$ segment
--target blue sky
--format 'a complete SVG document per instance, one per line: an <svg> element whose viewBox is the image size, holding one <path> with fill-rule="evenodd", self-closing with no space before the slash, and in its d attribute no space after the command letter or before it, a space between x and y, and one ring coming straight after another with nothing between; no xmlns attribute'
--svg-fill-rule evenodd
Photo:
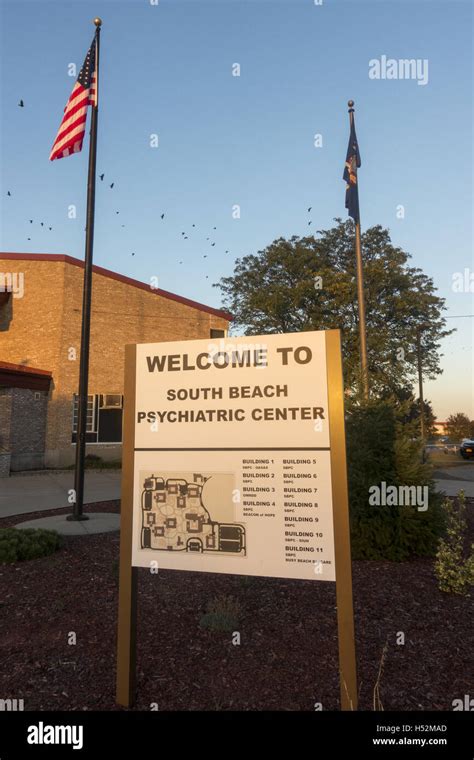
<svg viewBox="0 0 474 760"><path fill-rule="evenodd" d="M472 6L470 2L323 0L322 6L311 0L214 0L159 0L158 6L146 1L2 1L1 248L6 251L61 253L83 258L88 142L80 155L50 163L47 158L75 79L67 75L69 62L80 68L93 35L92 17L103 18L98 153L98 173L105 173L104 182L98 181L94 262L145 282L157 275L161 287L218 307L221 293L211 285L232 272L235 259L263 248L277 237L308 233L308 217L315 229L329 227L336 216L345 217L342 171L348 136L347 99L354 98L362 164L359 175L362 228L378 223L390 229L393 242L413 254L412 263L433 277L441 295L447 298L448 316L474 314L473 294L452 292L452 274L474 268L472 249ZM445 375L425 387L440 420L456 410L474 416L473 318L447 320L458 332L443 343ZM369 60L382 57L428 59L428 83L423 87L414 80L373 80L368 77ZM241 206L241 219L232 219L232 204ZM77 205L77 220L67 218L70 204ZM324 146L315 149L312 137L320 132ZM159 134L159 148L149 147L152 133ZM240 63L241 77L231 76L233 63ZM405 207L405 219L396 218L397 204Z"/></svg>

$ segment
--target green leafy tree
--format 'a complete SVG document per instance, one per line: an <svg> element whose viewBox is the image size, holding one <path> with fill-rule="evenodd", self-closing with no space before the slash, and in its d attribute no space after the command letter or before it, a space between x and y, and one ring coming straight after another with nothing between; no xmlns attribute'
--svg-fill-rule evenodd
<svg viewBox="0 0 474 760"><path fill-rule="evenodd" d="M249 335L336 328L342 329L345 381L346 387L352 391L358 390L360 377L357 298L353 222L336 219L336 225L330 229L318 231L317 236L276 240L263 250L237 260L233 276L222 278L216 286L221 289L224 306L234 314L234 328ZM452 332L447 330L443 316L444 300L437 295L433 281L418 268L409 265L409 254L392 244L388 230L376 225L362 235L364 266L369 371L372 392L378 395L398 392L413 385L416 375L416 343L419 330L424 376L433 380L441 371L439 349L441 339Z"/></svg>
<svg viewBox="0 0 474 760"><path fill-rule="evenodd" d="M463 413L459 412L449 416L446 421L446 433L453 442L458 443L464 438L469 438L472 431L472 424L468 416Z"/></svg>

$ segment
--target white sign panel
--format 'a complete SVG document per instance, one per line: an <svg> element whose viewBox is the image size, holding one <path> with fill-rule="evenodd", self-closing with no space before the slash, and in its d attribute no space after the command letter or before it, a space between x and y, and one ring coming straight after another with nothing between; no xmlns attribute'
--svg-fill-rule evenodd
<svg viewBox="0 0 474 760"><path fill-rule="evenodd" d="M334 546L325 331L137 345L134 452L133 566L252 575L335 581Z"/></svg>

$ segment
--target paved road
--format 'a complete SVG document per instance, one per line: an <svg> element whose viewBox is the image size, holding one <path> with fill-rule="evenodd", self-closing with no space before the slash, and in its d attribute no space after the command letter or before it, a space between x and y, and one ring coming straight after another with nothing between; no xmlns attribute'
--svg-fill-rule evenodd
<svg viewBox="0 0 474 760"><path fill-rule="evenodd" d="M449 479L453 477L460 480L466 480L474 482L474 459L463 465L455 466L444 469L442 468L436 471L445 475L449 475Z"/></svg>
<svg viewBox="0 0 474 760"><path fill-rule="evenodd" d="M68 491L74 487L74 471L44 471L39 473L15 475L0 479L0 517L24 514L41 510L53 509L62 507L71 509L68 499ZM84 503L89 503L112 500L120 498L120 489L121 471L113 470L93 471L86 471Z"/></svg>
<svg viewBox="0 0 474 760"><path fill-rule="evenodd" d="M474 462L470 462L465 464L444 469L437 469L435 473L435 481L438 491L442 491L451 496L456 495L460 490L464 490L466 496L474 497Z"/></svg>

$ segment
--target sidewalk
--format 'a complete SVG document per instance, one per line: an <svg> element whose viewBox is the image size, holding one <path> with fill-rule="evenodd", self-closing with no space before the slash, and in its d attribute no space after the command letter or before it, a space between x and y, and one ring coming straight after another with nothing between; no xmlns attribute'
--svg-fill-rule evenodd
<svg viewBox="0 0 474 760"><path fill-rule="evenodd" d="M0 518L14 515L27 514L32 512L60 508L72 509L68 501L68 491L74 487L74 471L43 471L39 473L15 475L0 479ZM85 489L84 504L120 499L121 470L106 470L100 471L88 470L85 475ZM453 496L463 489L467 497L474 497L474 468L461 468L447 468L445 472L438 470L438 476L435 480L437 490ZM462 475L465 479L453 479ZM442 477L446 473L446 480Z"/></svg>
<svg viewBox="0 0 474 760"><path fill-rule="evenodd" d="M71 509L71 505L68 501L68 491L74 488L74 471L55 471L51 470L32 474L14 475L0 480L0 518L15 515L25 514L37 511L55 509L60 507ZM85 477L84 504L96 502L120 499L121 470L104 470L100 471L86 470Z"/></svg>

